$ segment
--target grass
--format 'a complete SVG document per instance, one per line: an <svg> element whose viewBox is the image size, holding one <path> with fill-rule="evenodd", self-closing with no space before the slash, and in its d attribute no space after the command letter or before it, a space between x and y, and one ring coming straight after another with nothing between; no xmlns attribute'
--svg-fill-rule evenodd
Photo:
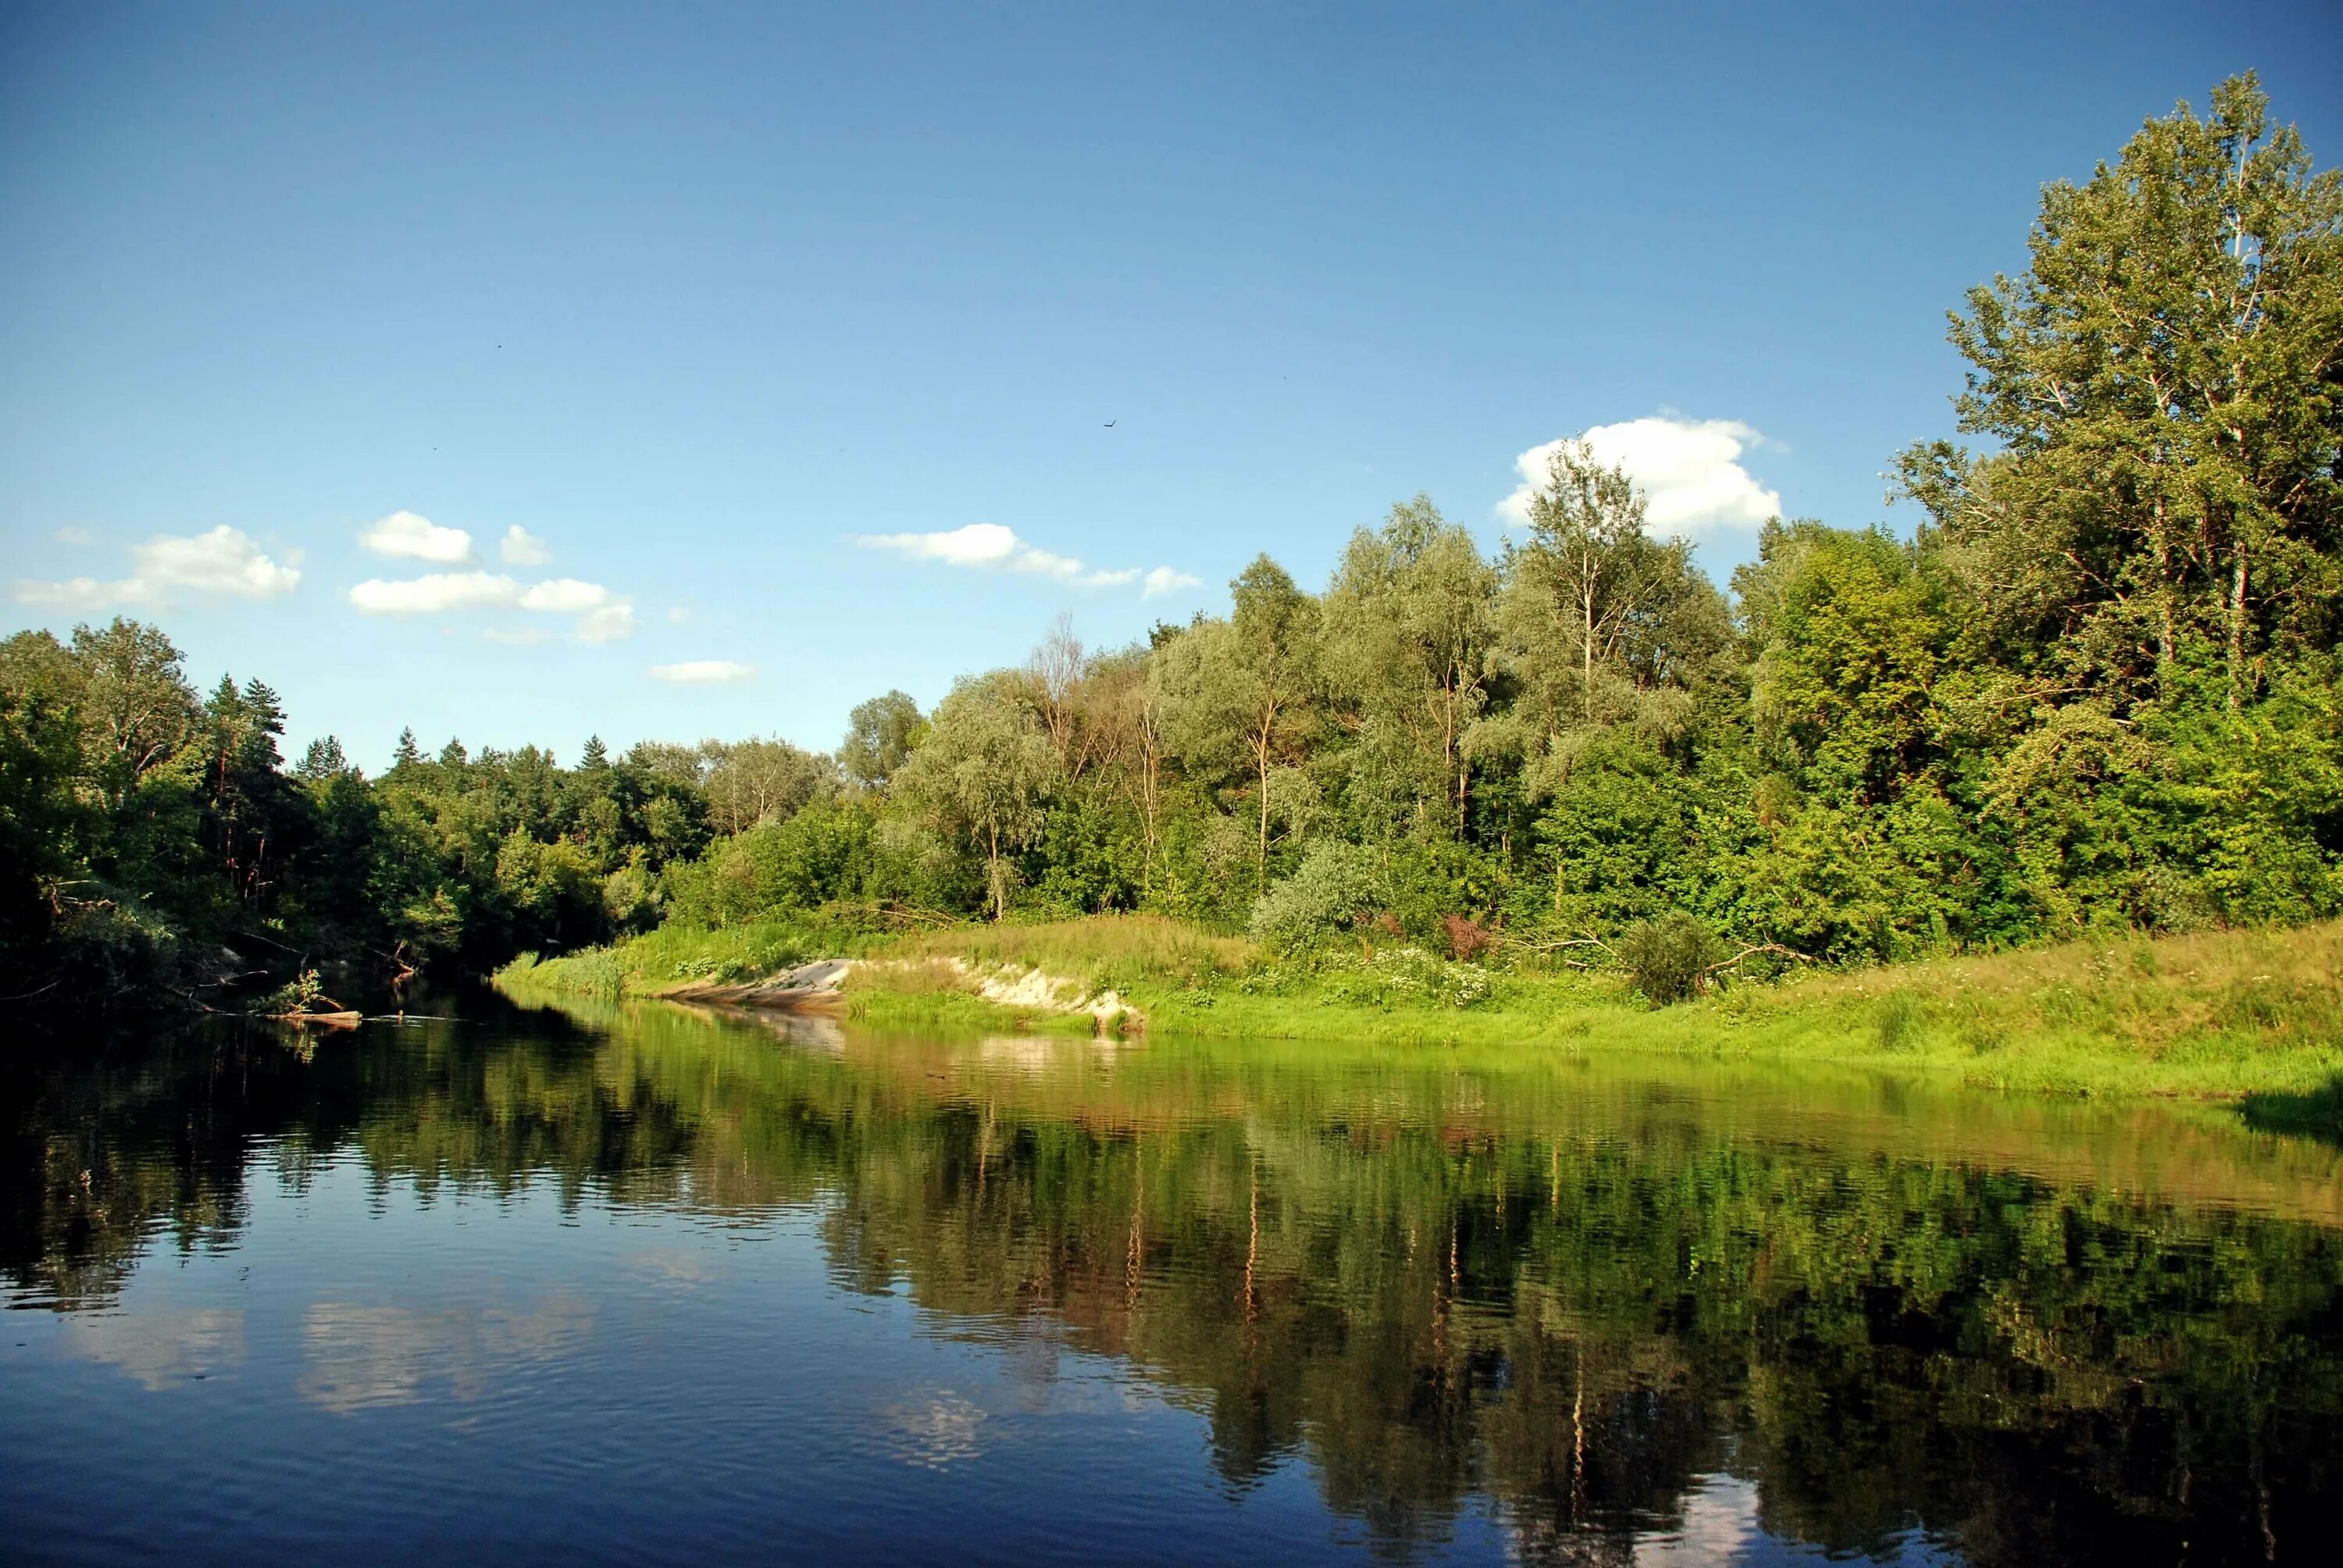
<svg viewBox="0 0 2343 1568"><path fill-rule="evenodd" d="M548 959L523 953L494 974L497 985L518 995L568 996L605 1001L685 994L698 987L747 983L818 958L880 956L891 960L880 969L860 969L846 981L845 1004L848 1018L875 1029L962 1031L1031 1030L1090 1032L1095 1026L1088 1014L1069 1015L1000 1005L972 992L970 980L944 962L947 948L814 922L767 922L719 929L667 927L616 943Z"/></svg>
<svg viewBox="0 0 2343 1568"><path fill-rule="evenodd" d="M1977 1087L2074 1095L2147 1094L2249 1100L2257 1119L2274 1126L2343 1126L2343 925L2110 940L1879 969L1806 972L1777 983L1745 982L1675 1008L1649 1009L1620 976L1521 964L1458 965L1411 948L1357 949L1276 961L1247 942L1155 916L1121 915L1041 924L950 928L890 938L796 925L665 931L542 963L520 960L498 977L508 983L598 996L651 995L700 980L742 980L817 956L884 957L895 962L858 971L848 990L849 1016L877 1028L1091 1028L1089 1018L998 1007L970 994L970 981L940 960L956 959L982 969L1039 969L1091 993L1111 988L1143 1012L1151 1032L1237 1040L1345 1040L1409 1046L1641 1051L1722 1060L1808 1061L1947 1076Z"/></svg>
<svg viewBox="0 0 2343 1568"><path fill-rule="evenodd" d="M940 957L901 955L882 966L858 968L847 980L845 989L847 1018L868 1028L891 1031L997 1031L1004 1030L1091 1034L1097 1025L1087 1013L1060 1013L1007 1007L970 992L967 976Z"/></svg>
<svg viewBox="0 0 2343 1568"><path fill-rule="evenodd" d="M500 985L608 1000L629 996L653 996L695 985L735 983L757 979L818 957L847 956L848 934L799 922L770 922L714 930L667 927L610 945L546 959L533 953L520 955L494 976Z"/></svg>

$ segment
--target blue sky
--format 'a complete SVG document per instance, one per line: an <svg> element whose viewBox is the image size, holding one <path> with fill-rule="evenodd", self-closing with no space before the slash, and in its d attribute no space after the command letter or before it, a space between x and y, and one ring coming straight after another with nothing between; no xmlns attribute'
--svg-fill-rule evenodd
<svg viewBox="0 0 2343 1568"><path fill-rule="evenodd" d="M1020 658L1061 609L1095 645L1225 603L1224 582L1263 548L1316 585L1350 530L1420 489L1495 543L1523 453L1599 427L1722 578L1767 508L1856 525L1884 518L1882 469L1906 442L1948 432L1959 369L1942 328L1963 287L2018 266L2042 182L2085 176L2144 119L2251 65L2326 166L2343 146L2343 21L2331 5L1664 7L1022 7L39 5L0 11L0 625L69 627L124 609L166 626L200 682L259 674L287 699L295 745L328 729L377 767L402 724L478 746L774 734L827 748L856 700L896 685L931 703L959 673Z"/></svg>

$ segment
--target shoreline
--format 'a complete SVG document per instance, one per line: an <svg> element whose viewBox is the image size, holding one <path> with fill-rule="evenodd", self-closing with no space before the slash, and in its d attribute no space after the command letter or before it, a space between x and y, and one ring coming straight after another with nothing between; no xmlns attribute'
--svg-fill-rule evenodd
<svg viewBox="0 0 2343 1568"><path fill-rule="evenodd" d="M1571 970L1459 965L1409 948L1274 959L1244 943L1156 917L1111 916L1030 927L961 927L906 939L863 939L861 955L774 965L768 973L716 979L656 973L693 963L692 944L752 946L753 932L658 933L628 945L499 971L500 988L825 1012L864 1025L1297 1041L1355 1041L1420 1047L1635 1053L1748 1062L1809 1062L1950 1078L1973 1088L2072 1097L2122 1096L2261 1103L2311 1126L2343 1125L2343 923L2157 939L2126 938L1741 983L1669 1008L1648 1008L1617 977ZM799 931L798 945L822 941L822 933Z"/></svg>

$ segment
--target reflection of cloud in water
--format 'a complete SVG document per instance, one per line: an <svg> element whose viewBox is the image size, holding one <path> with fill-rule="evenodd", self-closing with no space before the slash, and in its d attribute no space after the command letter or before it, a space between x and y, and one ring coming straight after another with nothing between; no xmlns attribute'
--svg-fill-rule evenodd
<svg viewBox="0 0 2343 1568"><path fill-rule="evenodd" d="M714 1283L724 1277L724 1271L716 1261L693 1252L661 1251L641 1251L628 1254L624 1261L630 1271L655 1282L693 1287Z"/></svg>
<svg viewBox="0 0 2343 1568"><path fill-rule="evenodd" d="M307 1364L296 1385L303 1399L336 1413L418 1402L426 1397L426 1385L445 1381L450 1397L463 1402L481 1397L495 1375L530 1363L552 1361L580 1349L591 1330L592 1307L575 1298L555 1298L527 1312L468 1305L431 1312L329 1302L315 1303L305 1315L304 1336Z"/></svg>
<svg viewBox="0 0 2343 1568"><path fill-rule="evenodd" d="M74 1354L115 1367L151 1390L162 1390L240 1364L246 1358L244 1314L241 1309L140 1312L135 1311L75 1314L67 1319L64 1337Z"/></svg>
<svg viewBox="0 0 2343 1568"><path fill-rule="evenodd" d="M1822 1548L1775 1538L1762 1525L1760 1488L1749 1480L1721 1473L1698 1477L1680 1500L1681 1526L1669 1531L1639 1533L1634 1543L1632 1562L1638 1568L1692 1568L1695 1565L1822 1563L1832 1559ZM1959 1562L1918 1536L1907 1536L1882 1543L1876 1562L1921 1567Z"/></svg>
<svg viewBox="0 0 2343 1568"><path fill-rule="evenodd" d="M915 1394L908 1402L883 1409L880 1413L887 1428L890 1452L903 1463L936 1470L977 1457L982 1451L980 1430L987 1413L955 1392L939 1390Z"/></svg>
<svg viewBox="0 0 2343 1568"><path fill-rule="evenodd" d="M1665 1568L1669 1565L1731 1563L1741 1561L1765 1536L1759 1522L1760 1501L1756 1486L1746 1481L1722 1474L1700 1478L1680 1501L1682 1525L1674 1530L1638 1536L1633 1560L1639 1567Z"/></svg>

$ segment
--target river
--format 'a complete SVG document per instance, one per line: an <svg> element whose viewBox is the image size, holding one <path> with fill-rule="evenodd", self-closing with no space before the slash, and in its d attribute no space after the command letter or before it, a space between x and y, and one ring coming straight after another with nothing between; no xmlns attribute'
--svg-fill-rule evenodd
<svg viewBox="0 0 2343 1568"><path fill-rule="evenodd" d="M2330 1143L2251 1131L2221 1109L2036 1101L1894 1080L1532 1051L872 1036L831 1024L642 1005L531 1008L481 992L410 1000L411 1017L304 1040L275 1026L225 1024L14 1048L7 1062L0 1218L0 1510L11 1560L288 1562L721 1559L966 1561L1511 1560L1591 1563L2326 1562L2343 1483L2343 1159Z"/></svg>

